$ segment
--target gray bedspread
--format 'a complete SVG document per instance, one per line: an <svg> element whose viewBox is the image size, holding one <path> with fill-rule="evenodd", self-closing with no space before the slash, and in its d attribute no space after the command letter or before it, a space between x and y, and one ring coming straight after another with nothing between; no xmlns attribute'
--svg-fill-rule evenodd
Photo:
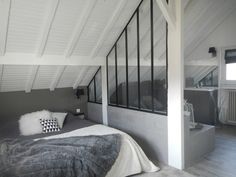
<svg viewBox="0 0 236 177"><path fill-rule="evenodd" d="M36 141L30 140L8 139L0 141L0 176L3 177L104 177L113 165L120 151L121 140L120 135L116 134L111 135L97 136L74 137L48 140L40 140Z"/></svg>

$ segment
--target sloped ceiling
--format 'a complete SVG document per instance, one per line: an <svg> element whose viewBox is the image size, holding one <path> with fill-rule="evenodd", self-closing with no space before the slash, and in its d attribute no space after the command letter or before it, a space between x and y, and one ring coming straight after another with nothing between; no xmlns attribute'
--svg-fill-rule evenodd
<svg viewBox="0 0 236 177"><path fill-rule="evenodd" d="M33 89L47 89L54 90L55 88L87 86L89 82L100 65L105 63L104 57L108 52L121 31L140 1L141 0L85 0L1 0L0 5L0 92L13 91L24 91L29 92Z"/></svg>
<svg viewBox="0 0 236 177"><path fill-rule="evenodd" d="M76 88L78 86L87 85L89 81L97 70L98 66L104 64L106 55L122 30L140 1L141 0L55 0L0 0L0 91L25 91L29 92L33 89L47 89L54 90L55 88L70 87ZM195 48L225 20L231 12L235 10L236 4L236 0L184 0L185 8L185 53L186 63L192 60L191 55ZM160 49L160 58L165 52ZM158 39L155 44L164 39ZM203 57L198 60L208 60ZM158 25L158 21L154 24ZM145 39L145 36L140 37Z"/></svg>

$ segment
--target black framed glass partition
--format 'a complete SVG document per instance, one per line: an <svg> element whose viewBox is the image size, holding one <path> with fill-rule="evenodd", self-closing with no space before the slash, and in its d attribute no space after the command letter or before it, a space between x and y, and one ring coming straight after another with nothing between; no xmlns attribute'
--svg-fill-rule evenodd
<svg viewBox="0 0 236 177"><path fill-rule="evenodd" d="M140 3L107 56L107 71L108 93L108 104L112 106L123 107L147 112L151 112L167 115L167 34L167 24L155 0L142 0Z"/></svg>
<svg viewBox="0 0 236 177"><path fill-rule="evenodd" d="M101 71L101 67L99 67L99 68L93 77L89 84L87 88L88 94L88 102L97 103L101 104L102 102L102 80Z"/></svg>

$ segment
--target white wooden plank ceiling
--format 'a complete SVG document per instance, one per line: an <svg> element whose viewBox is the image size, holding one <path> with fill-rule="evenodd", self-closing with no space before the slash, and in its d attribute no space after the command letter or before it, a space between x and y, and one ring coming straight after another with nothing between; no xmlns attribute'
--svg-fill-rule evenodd
<svg viewBox="0 0 236 177"><path fill-rule="evenodd" d="M85 85L89 82L99 65L104 64L106 55L136 8L141 0L54 0L0 0L0 91L24 91L29 92L33 89L48 89L53 90L56 88L71 87L75 88L81 85ZM235 0L185 0L185 53L186 59L192 60L188 57L195 48L234 10L236 6ZM165 51L163 45L159 45L164 42L164 30L157 27L165 21L163 17L156 9L154 21L155 33L158 33L157 37L154 42L156 50L158 54L157 58L161 60L165 57ZM148 33L144 32L140 38L143 43L147 40ZM144 59L150 58L150 52L147 51ZM158 7L155 1L154 8Z"/></svg>

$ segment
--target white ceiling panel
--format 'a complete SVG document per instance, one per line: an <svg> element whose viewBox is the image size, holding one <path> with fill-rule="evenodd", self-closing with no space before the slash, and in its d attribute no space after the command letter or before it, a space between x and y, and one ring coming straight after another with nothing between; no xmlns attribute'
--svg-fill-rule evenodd
<svg viewBox="0 0 236 177"><path fill-rule="evenodd" d="M95 7L90 15L89 19L88 20L80 38L77 44L73 53L73 55L88 56L95 46L97 40L104 29L112 14L118 3L118 1L116 0L102 1L104 0L98 0Z"/></svg>
<svg viewBox="0 0 236 177"><path fill-rule="evenodd" d="M80 86L87 86L95 74L96 72L99 68L100 67L94 66L89 66L87 70L82 76L82 78L80 82Z"/></svg>
<svg viewBox="0 0 236 177"><path fill-rule="evenodd" d="M34 81L33 88L34 89L48 89L50 87L50 83L51 84L58 67L59 66L40 66L38 70L37 75Z"/></svg>
<svg viewBox="0 0 236 177"><path fill-rule="evenodd" d="M12 0L11 3L10 13L9 18L9 24L8 29L7 40L6 51L9 52L32 53L34 53L36 49L40 35L42 27L43 27L44 15L47 5L49 1L47 0Z"/></svg>
<svg viewBox="0 0 236 177"><path fill-rule="evenodd" d="M74 82L75 82L80 70L81 70L82 67L80 66L67 66L64 71L56 88L62 88L69 87L73 87Z"/></svg>
<svg viewBox="0 0 236 177"><path fill-rule="evenodd" d="M103 45L98 53L98 56L106 56L116 40L127 23L133 13L137 7L140 2L140 0L128 0L125 7L124 8L117 21L114 25L110 32L106 35L108 36L106 40L104 41Z"/></svg>
<svg viewBox="0 0 236 177"><path fill-rule="evenodd" d="M47 54L62 55L67 47L69 41L75 27L78 22L79 16L80 16L85 4L83 0L60 0L59 3L51 29L49 35L46 47L45 48L45 54Z"/></svg>
<svg viewBox="0 0 236 177"><path fill-rule="evenodd" d="M28 79L31 70L31 66L27 65L20 65L22 66L16 65L4 65L3 70L2 78L1 89L2 92L13 91L20 91L25 90L25 89Z"/></svg>

